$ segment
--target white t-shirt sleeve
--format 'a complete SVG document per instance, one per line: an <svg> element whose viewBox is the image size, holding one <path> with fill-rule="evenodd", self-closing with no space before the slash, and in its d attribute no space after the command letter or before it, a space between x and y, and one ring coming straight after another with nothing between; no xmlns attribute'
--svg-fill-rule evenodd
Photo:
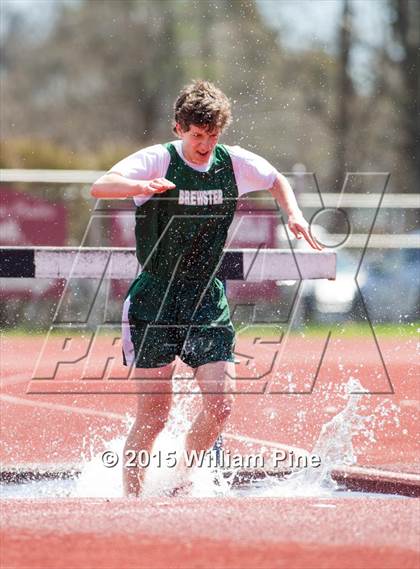
<svg viewBox="0 0 420 569"><path fill-rule="evenodd" d="M242 195L249 192L268 189L272 187L278 172L267 160L252 152L246 150L238 146L226 146L231 158L239 195Z"/></svg>
<svg viewBox="0 0 420 569"><path fill-rule="evenodd" d="M161 177L165 177L170 161L170 155L167 149L162 144L157 144L140 150L121 160L110 169L108 173L116 173L133 180L149 180ZM136 205L141 205L150 198L142 196L137 196L133 198Z"/></svg>

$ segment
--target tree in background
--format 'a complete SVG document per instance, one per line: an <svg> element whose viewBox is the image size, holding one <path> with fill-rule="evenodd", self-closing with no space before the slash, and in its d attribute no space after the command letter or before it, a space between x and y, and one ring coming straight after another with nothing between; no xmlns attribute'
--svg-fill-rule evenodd
<svg viewBox="0 0 420 569"><path fill-rule="evenodd" d="M224 139L229 143L236 142L267 157L282 171L290 171L296 162L303 162L308 170L317 171L324 189L339 188L346 170L394 170L400 178L398 189L413 191L418 183L418 80L415 70L418 41L418 3L405 0L389 0L382 7L393 6L395 17L393 27L388 26L403 57L398 63L387 47L367 49L376 54L369 70L371 88L363 92L354 81L352 63L353 54L366 40L355 33L355 4L350 0L343 1L333 51L315 44L296 50L285 48L282 31L288 26L293 31L293 22L282 20L282 4L277 2L276 18L264 19L255 0L240 1L220 0L137 1L133 0L92 2L87 0L78 3L54 2L47 25L31 28L23 13L11 19L0 39L3 53L2 80L2 142L9 147L2 164L6 166L35 166L39 155L41 167L88 168L106 168L121 157L141 146L170 137L171 104L180 88L190 78L205 77L218 83L233 99L235 121ZM402 157L413 179L398 171ZM69 149L51 154L51 145ZM41 152L42 140L50 145Z"/></svg>
<svg viewBox="0 0 420 569"><path fill-rule="evenodd" d="M392 31L394 40L400 49L396 58L390 54L390 63L397 68L400 84L390 87L390 95L397 111L402 132L399 147L401 163L406 170L405 184L401 187L399 191L419 191L420 185L420 84L419 68L420 48L420 3L416 1L398 0L390 0L393 19Z"/></svg>
<svg viewBox="0 0 420 569"><path fill-rule="evenodd" d="M335 191L340 191L343 184L348 167L348 162L347 155L350 151L349 144L349 136L351 127L352 115L352 105L354 97L354 88L350 70L350 60L353 38L352 11L348 0L344 0L342 13L339 28L336 97L336 111L333 124L335 135L335 160L334 187Z"/></svg>
<svg viewBox="0 0 420 569"><path fill-rule="evenodd" d="M3 38L3 44L11 54L10 62L4 75L4 105L3 138L25 137L38 142L34 146L35 153L42 137L84 155L101 154L103 145L124 149L137 147L164 139L170 134L171 105L180 87L189 79L202 76L218 83L234 100L235 123L227 134L227 139L261 151L283 169L289 169L296 161L296 152L310 156L313 151L311 141L293 121L300 120L303 102L299 82L294 79L299 73L299 63L292 77L288 74L288 54L282 51L279 34L264 23L254 1L240 2L221 0L214 2L178 1L140 2L87 2L58 4L50 29L27 42L25 33L20 33L19 47L11 49L15 43L13 30Z"/></svg>

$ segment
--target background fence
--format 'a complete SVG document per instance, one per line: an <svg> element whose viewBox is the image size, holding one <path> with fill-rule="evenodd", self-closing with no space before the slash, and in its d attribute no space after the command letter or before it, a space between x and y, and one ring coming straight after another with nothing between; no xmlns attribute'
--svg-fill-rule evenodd
<svg viewBox="0 0 420 569"><path fill-rule="evenodd" d="M289 177L306 218L313 220L312 230L328 250L338 252L337 281L281 281L267 280L261 283L228 281L227 286L236 324L257 323L283 324L289 320L292 307L298 298L298 323L366 320L369 315L373 322L410 322L418 319L419 302L418 277L420 272L419 233L415 229L418 195L387 194L385 190L386 174L371 175L367 181L364 174L349 175L341 193L328 193L320 191L315 175L308 173L291 173ZM91 199L89 191L90 185L102 171L10 170L1 171L2 206L0 212L1 246L29 246L134 247L134 206L130 200L98 201ZM282 214L268 192L249 193L240 201L227 241L227 248L271 248L305 250L309 247L295 239L286 228ZM20 326L34 329L49 326L64 286L62 279L5 279L2 283L1 315L3 327ZM130 280L112 280L110 288L102 291L93 319L98 321L106 301L108 313L116 322L119 318L121 303ZM73 285L73 309L78 311L93 284L79 279ZM352 192L357 184L367 189L366 193Z"/></svg>

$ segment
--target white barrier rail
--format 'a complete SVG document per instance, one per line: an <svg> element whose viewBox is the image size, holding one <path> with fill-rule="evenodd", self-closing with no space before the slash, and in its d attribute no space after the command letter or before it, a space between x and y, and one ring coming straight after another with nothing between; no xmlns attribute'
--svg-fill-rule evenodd
<svg viewBox="0 0 420 569"><path fill-rule="evenodd" d="M132 279L140 272L141 268L136 258L134 249L114 248L82 248L78 249L66 247L59 248L49 247L9 247L0 249L0 278L79 278L98 279L102 278L121 279ZM260 282L264 280L336 279L336 254L332 252L292 252L275 249L232 249L225 251L218 273L219 278L230 280L242 280L248 282Z"/></svg>

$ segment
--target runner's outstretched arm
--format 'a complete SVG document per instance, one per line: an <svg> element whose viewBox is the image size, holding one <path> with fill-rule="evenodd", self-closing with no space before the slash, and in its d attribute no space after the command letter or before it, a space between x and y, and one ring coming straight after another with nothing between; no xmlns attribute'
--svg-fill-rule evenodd
<svg viewBox="0 0 420 569"><path fill-rule="evenodd" d="M282 174L278 173L275 181L270 191L273 196L288 216L288 226L297 239L299 239L303 236L312 248L319 251L323 249L311 235L308 222L305 219L299 207L292 189L287 179Z"/></svg>
<svg viewBox="0 0 420 569"><path fill-rule="evenodd" d="M150 196L156 194L162 193L168 190L176 188L174 184L165 178L158 178L151 180L132 180L114 172L110 172L100 177L91 187L91 193L92 197L106 199L122 199L137 196Z"/></svg>

